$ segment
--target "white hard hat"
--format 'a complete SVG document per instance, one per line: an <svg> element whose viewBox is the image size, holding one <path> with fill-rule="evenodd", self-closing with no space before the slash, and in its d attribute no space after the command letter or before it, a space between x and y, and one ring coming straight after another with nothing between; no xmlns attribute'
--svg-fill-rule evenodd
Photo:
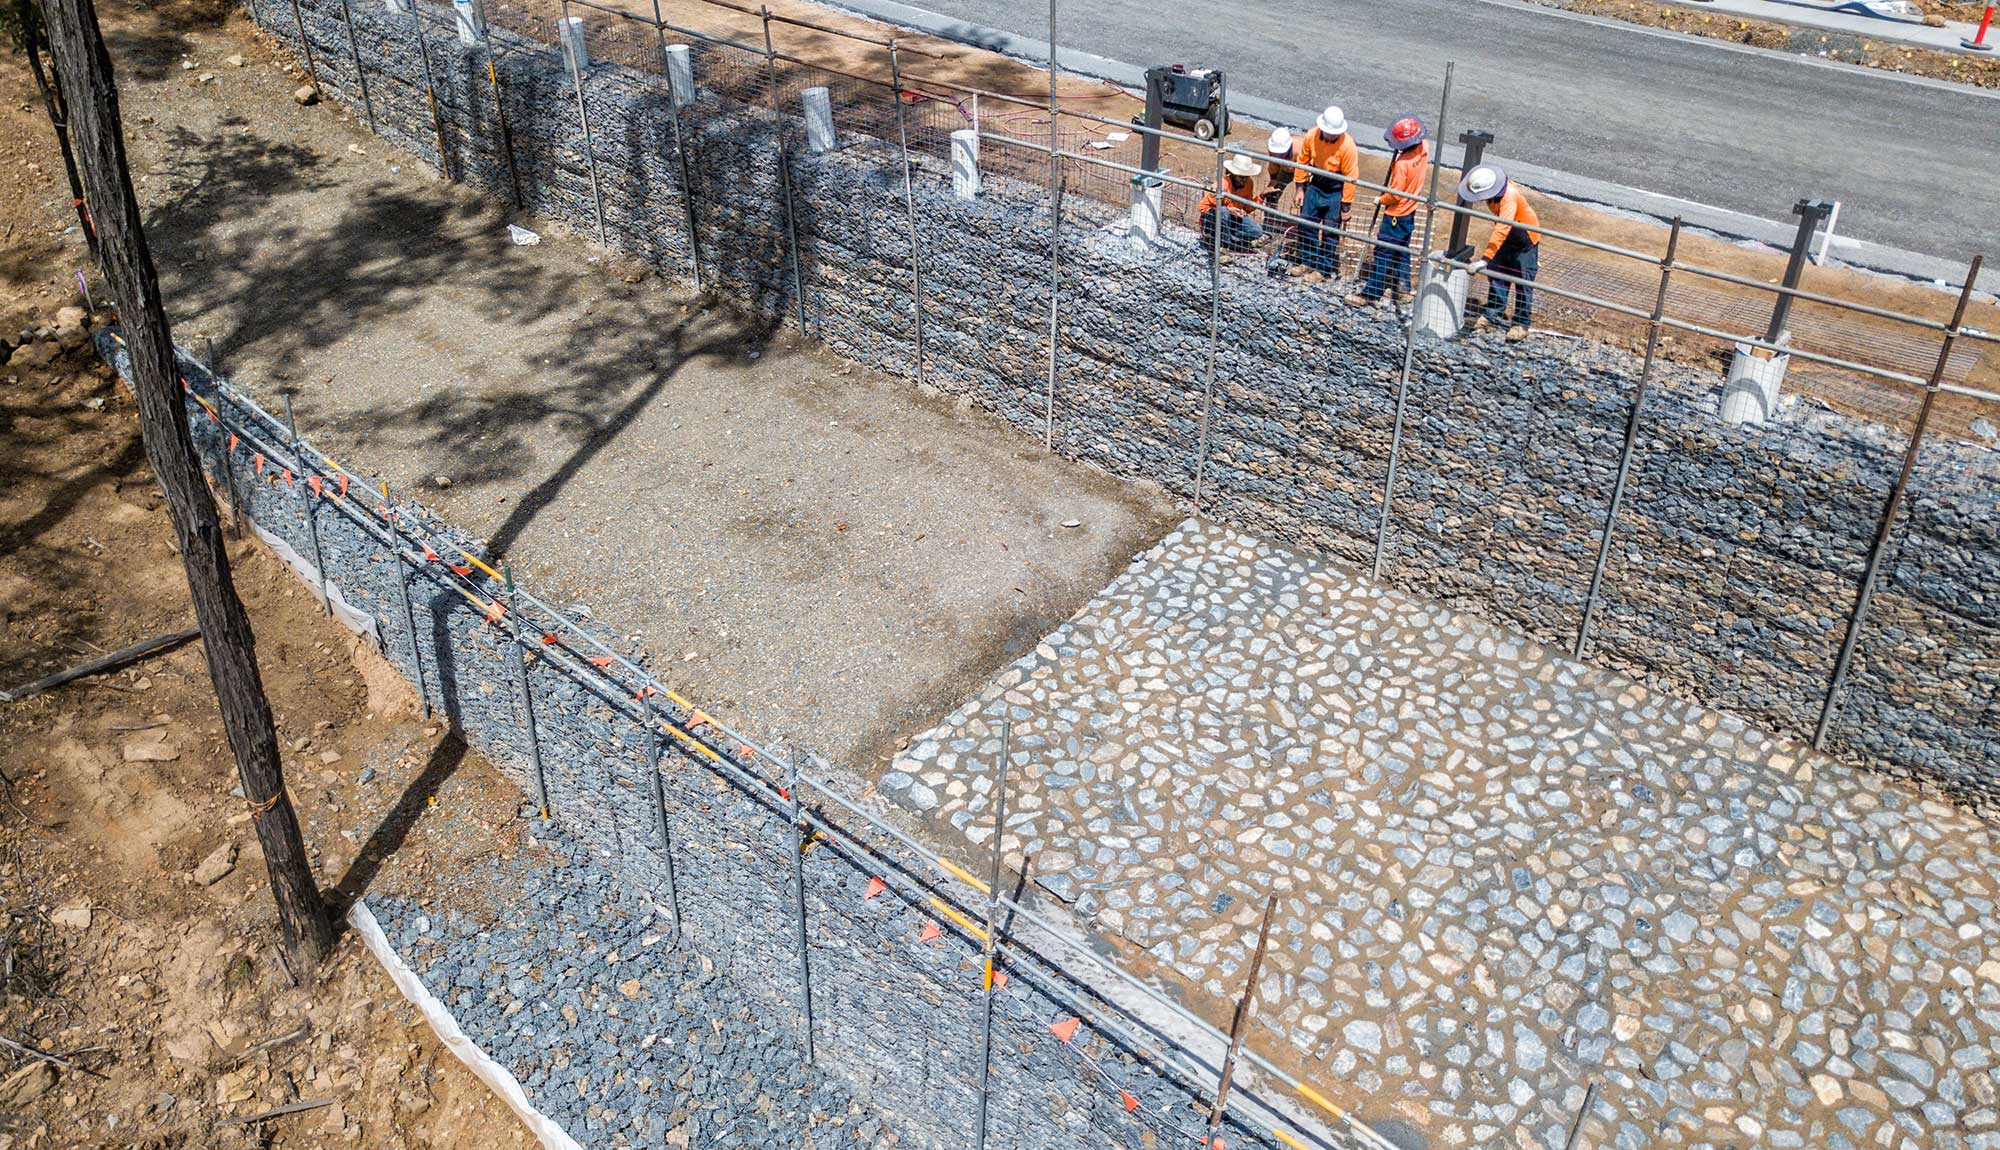
<svg viewBox="0 0 2000 1150"><path fill-rule="evenodd" d="M1271 132L1266 149L1273 154L1282 154L1288 152L1293 142L1293 135L1287 127L1278 127Z"/></svg>
<svg viewBox="0 0 2000 1150"><path fill-rule="evenodd" d="M1503 168L1493 164L1479 164L1466 173L1457 188L1458 199L1466 201L1487 201L1502 195L1509 179Z"/></svg>
<svg viewBox="0 0 2000 1150"><path fill-rule="evenodd" d="M1251 178L1261 173L1263 167L1247 156L1231 153L1224 162L1225 171L1240 177Z"/></svg>
<svg viewBox="0 0 2000 1150"><path fill-rule="evenodd" d="M1329 106L1318 117L1317 126L1322 134L1329 137L1339 136L1347 131L1347 124L1342 109L1338 106Z"/></svg>

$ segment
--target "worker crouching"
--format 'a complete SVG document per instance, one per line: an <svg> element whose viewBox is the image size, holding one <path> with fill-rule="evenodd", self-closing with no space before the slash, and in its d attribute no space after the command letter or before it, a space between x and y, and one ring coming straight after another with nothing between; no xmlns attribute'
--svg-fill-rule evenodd
<svg viewBox="0 0 2000 1150"><path fill-rule="evenodd" d="M1220 244L1225 252L1247 252L1262 238L1263 230L1255 197L1255 181L1262 168L1250 157L1232 154L1224 161L1224 187L1226 195L1220 204L1213 189L1205 193L1199 205L1201 233L1205 244L1213 245L1217 242L1216 227L1221 226Z"/></svg>
<svg viewBox="0 0 2000 1150"><path fill-rule="evenodd" d="M1539 218L1517 185L1497 165L1481 164L1467 172L1456 189L1460 202L1479 206L1497 218L1481 257L1467 266L1470 273L1489 272L1488 289L1484 307L1474 326L1477 331L1506 322L1510 289L1514 298L1512 322L1505 337L1512 343L1525 339L1532 322L1533 283L1538 274ZM1492 278L1494 272L1520 282Z"/></svg>
<svg viewBox="0 0 2000 1150"><path fill-rule="evenodd" d="M1380 219L1370 271L1362 291L1346 298L1349 305L1362 306L1372 305L1393 289L1404 303L1412 298L1410 278L1410 248L1421 190L1429 171L1430 153L1425 125L1417 117L1406 117L1396 120L1383 135L1393 154L1383 192L1378 196L1377 209Z"/></svg>

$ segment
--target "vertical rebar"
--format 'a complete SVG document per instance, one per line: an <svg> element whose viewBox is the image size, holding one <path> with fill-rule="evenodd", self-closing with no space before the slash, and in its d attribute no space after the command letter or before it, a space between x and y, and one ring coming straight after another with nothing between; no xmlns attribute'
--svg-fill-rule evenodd
<svg viewBox="0 0 2000 1150"><path fill-rule="evenodd" d="M684 132L680 109L680 94L674 90L671 64L667 57L667 45L661 0L653 0L652 4L663 73L667 81L668 102L676 156L689 232L689 254L695 292L699 295L705 290L699 252L699 229L687 153L687 140Z"/></svg>
<svg viewBox="0 0 2000 1150"><path fill-rule="evenodd" d="M602 247L607 246L606 230L600 181L594 155L594 143L584 95L582 68L579 58L584 35L581 27L568 24L570 13L568 0L563 0L561 11L564 27L573 29L575 40L563 43L564 53L572 75L574 92L579 114L588 171L591 183L598 244Z"/></svg>
<svg viewBox="0 0 2000 1150"><path fill-rule="evenodd" d="M291 0L291 5L295 20L295 24L307 65L310 82L315 96L319 96L321 90L313 51L303 23L300 0Z"/></svg>
<svg viewBox="0 0 2000 1150"><path fill-rule="evenodd" d="M1594 1103L1598 1090L1598 1083L1594 1079L1587 1083L1585 1097L1569 1129L1564 1146L1564 1150L1576 1150L1585 1122Z"/></svg>
<svg viewBox="0 0 2000 1150"><path fill-rule="evenodd" d="M415 3L411 3L410 11L419 49L425 85L426 95L433 121L439 154L439 167L448 182L456 182L449 163L444 126L435 90L421 7Z"/></svg>
<svg viewBox="0 0 2000 1150"><path fill-rule="evenodd" d="M1898 475L1867 558L1860 587L1814 734L1814 749L1822 749L1863 627L1899 511L1916 464L1925 432L1943 383L1946 369L1983 263L1983 255L1976 255L1971 262L1949 326L1945 330L1939 354L1928 382Z"/></svg>
<svg viewBox="0 0 2000 1150"><path fill-rule="evenodd" d="M550 805L543 759L540 748L532 694L525 660L526 636L513 616L509 615L501 626L503 637L510 647L521 700L525 730L529 747L538 808L544 820L549 817ZM504 583L510 602L514 600L514 582L510 567L503 566Z"/></svg>
<svg viewBox="0 0 2000 1150"><path fill-rule="evenodd" d="M415 624L409 576L410 561L406 559L402 541L402 534L396 520L387 483L381 483L382 513L390 533L391 551L398 577L402 622L411 644L413 677L419 691L421 715L427 722L432 716L431 704L421 651L421 641Z"/></svg>
<svg viewBox="0 0 2000 1150"><path fill-rule="evenodd" d="M292 456L295 488L298 492L304 513L324 615L330 616L330 577L325 567L324 558L316 522L316 511L310 489L308 474L294 415L292 396L286 393L284 400L287 428L290 441L288 448Z"/></svg>
<svg viewBox="0 0 2000 1150"><path fill-rule="evenodd" d="M1063 194L1060 166L1057 101L1058 58L1056 36L1057 0L1050 0L1048 21L1049 37L1048 113L1049 117L1049 184L1051 203L1049 266L1049 345L1045 413L1045 448L1052 448L1059 340L1059 245Z"/></svg>
<svg viewBox="0 0 2000 1150"><path fill-rule="evenodd" d="M799 244L789 152L778 89L777 59L771 29L771 16L767 6L760 5L767 70L767 78L777 146L788 238L790 244L797 316L801 337L808 331L803 286L803 254Z"/></svg>
<svg viewBox="0 0 2000 1150"><path fill-rule="evenodd" d="M656 721L647 689L642 686L639 693L642 708L647 750L648 774L660 851L664 864L670 917L677 941L681 933L681 916L671 834L661 773L661 734Z"/></svg>
<svg viewBox="0 0 2000 1150"><path fill-rule="evenodd" d="M351 12L351 0L341 0L342 12L350 43L350 48L357 75L357 86L364 105L364 109L371 133L379 134L376 118L361 56L358 46L358 40Z"/></svg>
<svg viewBox="0 0 2000 1150"><path fill-rule="evenodd" d="M1204 376L1204 386L1198 436L1197 457L1193 493L1193 510L1198 516L1201 509L1201 497L1207 456L1215 372L1219 346L1220 272L1225 213L1227 209L1225 185L1225 137L1219 132L1215 140L1213 232L1210 253L1211 294L1209 324L1209 343Z"/></svg>
<svg viewBox="0 0 2000 1150"><path fill-rule="evenodd" d="M1433 157L1426 203L1426 216L1421 242L1411 265L1418 294L1405 319L1405 348L1394 403L1392 431L1383 498L1370 577L1377 581L1381 579L1397 469L1405 421L1410 378L1413 364L1416 323L1423 297L1425 275L1432 258L1430 250L1438 204L1438 182L1443 163L1443 144L1455 63L1447 62L1436 132L1432 138L1437 141L1436 153Z"/></svg>
<svg viewBox="0 0 2000 1150"><path fill-rule="evenodd" d="M979 1047L978 1091L973 1150L985 1150L990 1091L990 1075L994 985L994 966L1000 922L1001 889L1003 865L1003 842L1006 814L1006 785L1010 754L1011 722L1002 721L1000 736L1000 757L995 769L995 811L987 909L985 917L982 966L983 974Z"/></svg>
<svg viewBox="0 0 2000 1150"><path fill-rule="evenodd" d="M1218 1134L1222 1124L1236 1061L1243 1043L1243 1035L1254 1009L1258 978L1268 942L1268 935L1275 908L1276 896L1271 894L1267 899L1255 949L1248 970L1245 989L1237 1004L1230 1027L1229 1042L1220 1073L1215 1101L1210 1112L1206 1135L1203 1145L1204 1150L1221 1150Z"/></svg>
<svg viewBox="0 0 2000 1150"><path fill-rule="evenodd" d="M514 150L511 128L506 109L506 94L489 47L487 61L490 81L494 90L496 114L514 202L518 210L525 207Z"/></svg>
<svg viewBox="0 0 2000 1150"><path fill-rule="evenodd" d="M903 189L909 228L910 259L916 354L916 381L921 388L926 382L923 324L923 292L917 214L915 210L911 170L911 158L908 144L906 103L901 83L899 52L896 41L892 36L888 45L892 71L892 95L895 101L903 172Z"/></svg>
<svg viewBox="0 0 2000 1150"><path fill-rule="evenodd" d="M1664 254L1654 308L1650 317L1645 355L1635 388L1614 483L1572 657L1583 659L1599 599L1604 574L1635 453L1652 371L1662 330L1662 322L1682 224L1679 216L1672 220Z"/></svg>
<svg viewBox="0 0 2000 1150"><path fill-rule="evenodd" d="M800 810L799 753L794 751L789 773L789 786L787 790L791 836L793 903L795 936L801 986L801 1004L803 1015L803 1037L805 1061L809 1064L814 1061L813 1015L804 887L804 838Z"/></svg>
<svg viewBox="0 0 2000 1150"><path fill-rule="evenodd" d="M235 460L236 452L226 439L223 453L224 461L224 476L231 504L231 516L234 532L239 539L243 536L245 515L243 499L237 477ZM233 437L235 434L225 422L223 429Z"/></svg>

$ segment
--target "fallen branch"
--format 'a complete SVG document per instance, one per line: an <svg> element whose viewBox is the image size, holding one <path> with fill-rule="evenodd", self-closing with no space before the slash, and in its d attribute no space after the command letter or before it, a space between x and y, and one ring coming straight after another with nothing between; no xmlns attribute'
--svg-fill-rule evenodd
<svg viewBox="0 0 2000 1150"><path fill-rule="evenodd" d="M102 1080L107 1076L82 1066L62 1056L55 1055L4 1037L0 1035L0 1046L12 1051Z"/></svg>
<svg viewBox="0 0 2000 1150"><path fill-rule="evenodd" d="M199 636L199 628L189 628L182 631L159 636L134 644L10 691L0 692L0 702L16 702L85 676L119 668L154 653L175 648Z"/></svg>
<svg viewBox="0 0 2000 1150"><path fill-rule="evenodd" d="M254 1114L217 1121L211 1125L211 1129L219 1129L230 1126L254 1124L270 1119L319 1108L337 1103L337 1099L331 1096L305 1100L267 1110Z"/></svg>
<svg viewBox="0 0 2000 1150"><path fill-rule="evenodd" d="M231 1060L229 1064L232 1068L264 1052L302 1039L310 1035L311 1031L309 1024L303 1024L292 1031L263 1041L247 1049Z"/></svg>

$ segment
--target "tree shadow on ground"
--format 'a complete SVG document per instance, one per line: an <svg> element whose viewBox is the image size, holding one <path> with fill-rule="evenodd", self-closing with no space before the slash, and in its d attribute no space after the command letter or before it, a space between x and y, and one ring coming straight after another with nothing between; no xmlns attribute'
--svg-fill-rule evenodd
<svg viewBox="0 0 2000 1150"><path fill-rule="evenodd" d="M174 311L182 328L211 328L219 359L254 358L273 377L335 374L326 352L370 324L391 322L442 290L464 319L463 335L505 353L495 354L486 385L414 391L407 401L343 415L341 431L356 440L389 429L439 450L460 480L532 484L491 541L501 551L646 409L683 367L700 356L733 357L762 349L775 326L681 313L663 327L653 325L668 302L657 286L622 283L604 268L528 254L509 243L502 208L459 189L411 187L390 179L350 176L310 147L265 139L249 124L231 122L232 130L205 137L182 131L172 136L172 176L181 192L148 220L163 265L175 272ZM535 442L561 440L571 453L553 468L533 465ZM513 377L523 384L494 387L489 379Z"/></svg>
<svg viewBox="0 0 2000 1150"><path fill-rule="evenodd" d="M456 730L450 730L434 748L423 770L411 780L398 800L372 832L342 877L326 892L335 914L341 916L365 894L385 864L404 844L433 797L462 765L467 751L466 745Z"/></svg>

